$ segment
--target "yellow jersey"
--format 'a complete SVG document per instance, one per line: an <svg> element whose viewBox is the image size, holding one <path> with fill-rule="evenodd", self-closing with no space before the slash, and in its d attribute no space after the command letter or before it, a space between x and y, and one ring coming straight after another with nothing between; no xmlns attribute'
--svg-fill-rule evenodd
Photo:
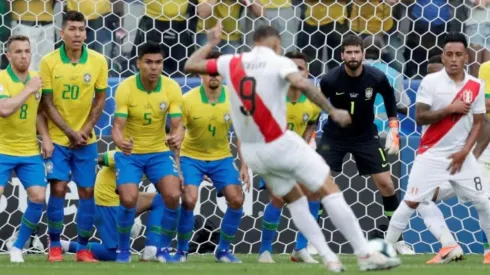
<svg viewBox="0 0 490 275"><path fill-rule="evenodd" d="M387 32L391 30L394 24L392 16L392 9L390 5L381 0L354 0L353 2L351 16L350 20L351 20L350 26L352 31L359 33L376 34L380 32Z"/></svg>
<svg viewBox="0 0 490 275"><path fill-rule="evenodd" d="M223 85L217 103L209 103L208 99L202 86L200 86L186 93L183 98L183 120L186 127L186 131L183 143L182 143L180 155L190 157L196 159L209 161L223 159L231 156L229 141L228 137L230 128L232 124L230 112L230 104L227 98L227 90Z"/></svg>
<svg viewBox="0 0 490 275"><path fill-rule="evenodd" d="M163 21L183 21L187 20L186 16L188 9L189 1L185 0L144 0L146 11L146 15L156 20Z"/></svg>
<svg viewBox="0 0 490 275"><path fill-rule="evenodd" d="M40 75L43 81L43 94L52 93L54 104L67 124L75 131L81 130L89 116L95 92L105 92L108 86L108 67L107 62L104 56L83 46L82 54L78 63L71 63L69 58L66 54L64 44L60 48L43 57L40 64ZM63 146L69 146L69 138L50 120L48 120L48 128L53 143ZM92 136L89 141L89 144L96 142L95 132L92 130Z"/></svg>
<svg viewBox="0 0 490 275"><path fill-rule="evenodd" d="M345 1L327 0L306 0L305 21L308 25L313 26L322 26L334 22L336 22L340 24L344 23L346 16L346 5Z"/></svg>
<svg viewBox="0 0 490 275"><path fill-rule="evenodd" d="M54 19L54 14L53 10L54 0L14 0L12 4L12 11L11 15L13 20L33 21L37 21L52 22Z"/></svg>
<svg viewBox="0 0 490 275"><path fill-rule="evenodd" d="M116 105L115 116L118 117L126 118L126 124L124 130L124 138L129 139L133 136L133 154L143 154L161 152L170 150L165 143L166 135L165 129L167 114L171 117L178 117L182 116L182 92L178 83L174 80L165 76L161 76L154 91L146 91L141 81L139 72L137 75L132 76L121 82L116 91L115 98Z"/></svg>
<svg viewBox="0 0 490 275"><path fill-rule="evenodd" d="M261 4L262 4L264 8L268 9L287 8L291 7L292 5L291 0L259 0Z"/></svg>
<svg viewBox="0 0 490 275"><path fill-rule="evenodd" d="M111 12L112 8L111 1L109 0L67 0L67 11L78 11L85 15L87 20L91 20L96 19L102 16Z"/></svg>
<svg viewBox="0 0 490 275"><path fill-rule="evenodd" d="M222 27L222 31L221 38L226 41L236 41L241 39L242 35L239 28L238 21L240 17L242 12L243 6L239 1L233 0L220 0L214 7L212 13L209 18L203 19L198 19L197 28L197 33L201 33L211 29L217 24L218 20L221 20ZM203 3L207 2L207 0L198 0L199 3Z"/></svg>
<svg viewBox="0 0 490 275"><path fill-rule="evenodd" d="M0 118L0 154L16 156L32 156L40 154L37 138L36 129L36 121L38 109L41 97L41 93L39 90L36 94L31 94L21 107L15 112L8 117L4 118ZM0 71L0 99L15 97L24 89L25 85L33 76L37 76L36 72L30 70L25 83L20 80L9 65L6 70Z"/></svg>
<svg viewBox="0 0 490 275"><path fill-rule="evenodd" d="M485 99L490 99L490 61L486 61L488 62L485 62L480 66L478 78L484 81L485 87ZM487 110L487 114L488 112L490 117L490 110Z"/></svg>
<svg viewBox="0 0 490 275"><path fill-rule="evenodd" d="M302 93L297 102L291 102L289 98L287 98L287 121L288 129L295 132L302 137L308 124L315 123L318 119L321 113L321 109L316 105L309 100L308 101L307 97Z"/></svg>
<svg viewBox="0 0 490 275"><path fill-rule="evenodd" d="M94 190L94 199L96 205L109 207L114 206L119 206L120 203L119 196L116 192L116 177L114 168L115 166L115 161L114 159L115 151L109 151L104 153L103 157L104 161L104 165L99 171L97 175Z"/></svg>

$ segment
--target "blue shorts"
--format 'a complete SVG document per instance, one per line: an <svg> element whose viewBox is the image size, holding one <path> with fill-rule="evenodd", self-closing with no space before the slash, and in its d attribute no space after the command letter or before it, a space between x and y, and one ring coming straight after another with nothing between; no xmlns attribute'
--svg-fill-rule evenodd
<svg viewBox="0 0 490 275"><path fill-rule="evenodd" d="M0 154L0 186L3 187L7 184L10 178L12 170L13 172L14 170L18 178L19 178L25 189L27 189L32 186L41 186L45 187L47 184L45 168L43 162L41 155L31 156L15 156Z"/></svg>
<svg viewBox="0 0 490 275"><path fill-rule="evenodd" d="M54 144L54 149L52 157L46 160L45 163L48 180L53 180L68 181L73 180L79 187L90 188L94 187L96 177L97 161L98 154L97 149L97 144L93 143L77 149L71 149L67 147Z"/></svg>
<svg viewBox="0 0 490 275"><path fill-rule="evenodd" d="M139 184L144 173L149 181L156 185L161 179L167 176L174 176L178 177L178 172L175 163L172 151L165 151L165 152L142 154L132 154L128 156L123 154L122 152L117 152L115 155L116 171L116 182L117 186L128 183L134 183Z"/></svg>
<svg viewBox="0 0 490 275"><path fill-rule="evenodd" d="M222 196L222 192L223 188L229 185L241 185L239 177L239 173L234 164L234 159L231 157L213 161L207 161L199 160L187 157L181 157L181 167L184 179L184 185L190 185L199 186L202 182L205 174L212 180L212 181L217 191L218 196Z"/></svg>
<svg viewBox="0 0 490 275"><path fill-rule="evenodd" d="M95 219L94 223L97 230L97 233L100 238L102 243L106 248L111 249L116 249L118 245L117 223L116 220L117 216L118 206L103 206L95 205Z"/></svg>

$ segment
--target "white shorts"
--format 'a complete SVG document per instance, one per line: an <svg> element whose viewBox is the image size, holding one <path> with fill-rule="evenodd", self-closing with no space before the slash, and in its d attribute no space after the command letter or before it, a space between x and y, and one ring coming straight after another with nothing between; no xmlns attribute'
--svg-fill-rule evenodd
<svg viewBox="0 0 490 275"><path fill-rule="evenodd" d="M478 160L479 169L481 169L482 173L482 180L483 186L482 186L488 197L489 196L490 198L490 163L480 157ZM456 197L456 194L453 187L452 186L449 182L446 182L440 187L437 198L438 201L442 200L446 200L451 198ZM463 203L466 201L462 200L461 202Z"/></svg>
<svg viewBox="0 0 490 275"><path fill-rule="evenodd" d="M306 188L315 193L325 182L330 172L330 168L319 154L314 151L300 136L295 133L287 130L281 137L267 144L245 143L241 143L241 152L246 164L256 173L263 178L266 183L268 190L272 192L275 196L282 197L290 192L298 182L304 184Z"/></svg>
<svg viewBox="0 0 490 275"><path fill-rule="evenodd" d="M463 201L473 201L482 196L486 196L486 183L483 178L481 168L473 154L469 154L463 164L461 171L455 175L451 175L447 169L452 161L445 156L435 155L430 152L426 152L416 157L409 177L407 189L404 200L418 202L426 202L432 200L435 192L437 188L449 183L454 190L455 194ZM448 192L446 187L445 189L443 192Z"/></svg>

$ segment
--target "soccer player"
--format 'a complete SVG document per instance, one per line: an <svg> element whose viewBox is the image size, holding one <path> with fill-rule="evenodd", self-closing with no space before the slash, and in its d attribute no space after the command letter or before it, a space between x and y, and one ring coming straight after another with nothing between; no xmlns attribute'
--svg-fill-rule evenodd
<svg viewBox="0 0 490 275"><path fill-rule="evenodd" d="M163 67L163 51L159 44L152 42L148 42L139 47L137 65L140 70L138 74L126 79L118 86L115 97L116 106L114 124L112 131L112 137L119 151L115 154L116 168L116 181L120 199L120 204L117 215L118 249L117 262L130 262L131 258L130 249L130 233L135 217L136 206L138 199L138 185L144 173L162 195L164 202L164 211L161 222L162 236L161 249L157 256L160 262L167 262L173 260L168 249L177 229L178 208L181 195L181 188L179 163L174 158L179 156L178 152L184 133L182 122L182 94L181 89L177 82L167 77L161 75ZM170 118L171 130L169 134L165 132L167 114Z"/></svg>
<svg viewBox="0 0 490 275"><path fill-rule="evenodd" d="M363 234L356 217L345 201L338 187L331 176L329 167L299 135L287 130L286 111L286 96L290 84L299 89L314 103L326 110L334 121L344 126L350 124L350 115L345 111L334 108L310 81L301 75L295 62L278 54L282 52L279 32L271 26L262 26L256 29L253 36L255 45L251 52L235 55L225 55L213 60L206 60L206 56L221 40L221 25L219 24L208 33L208 43L195 52L186 62L185 69L189 73L212 74L220 73L230 84L230 112L234 127L241 144L243 160L254 171L265 180L268 190L278 197L282 197L287 204L296 227L314 244L328 269L335 272L340 272L344 269L337 256L330 250L314 217L308 214L308 202L296 182L301 182L311 191L319 196L333 223L344 235L353 247L361 270L383 269L397 266L400 262L398 258L388 258L372 250Z"/></svg>
<svg viewBox="0 0 490 275"><path fill-rule="evenodd" d="M116 183L115 164L114 157L115 151L109 151L99 155L98 164L102 167L97 176L94 191L95 205L95 225L98 233L101 239L101 243L95 242L90 242L87 247L99 261L115 261L117 256L116 252L118 243L117 236L117 226L116 222L117 218L117 211L119 207L119 196L116 192ZM146 241L144 250L142 254L142 261L146 261L156 259L157 246L160 240L160 225L163 212L163 202L160 194L140 192L138 198L136 209L136 216L150 210L150 212L147 218ZM77 242L62 241L61 242L64 252L76 252Z"/></svg>
<svg viewBox="0 0 490 275"><path fill-rule="evenodd" d="M321 78L320 85L322 93L331 101L333 106L348 111L352 118L352 123L349 127L343 128L333 122L331 116L324 128L318 151L334 172L342 172L344 156L349 152L353 155L360 175L370 175L382 196L385 216L389 219L399 204L390 172L390 165L386 157L385 148L388 154L398 154L399 150L398 122L395 95L393 88L383 72L373 67L362 64L363 54L363 40L355 35L348 35L343 38L341 58L345 63L327 72L329 73ZM374 103L378 92L383 98L384 104L389 121L389 129L384 149L380 143L377 128L375 124ZM402 240L394 244L398 254L415 254ZM381 232L387 229L379 226Z"/></svg>
<svg viewBox="0 0 490 275"><path fill-rule="evenodd" d="M104 107L108 77L108 67L105 57L98 53L87 48L84 44L86 37L86 21L84 15L75 11L70 11L64 14L60 33L63 43L60 48L43 57L40 66L40 74L43 81L43 92L42 103L44 112L49 117L48 124L49 132L55 148L52 156L45 161L47 176L50 183L50 196L47 208L48 231L50 244L48 258L49 262L58 262L63 260L60 237L63 227L65 197L68 183L71 179L77 184L79 199L77 217L78 239L78 248L75 260L83 262L96 262L92 254L87 248L88 241L92 234L95 207L93 195L93 188L95 183L97 159L97 147L94 127Z"/></svg>
<svg viewBox="0 0 490 275"><path fill-rule="evenodd" d="M442 60L440 55L434 55L436 56L432 56L428 61L427 70L427 74L429 74L441 71L444 67Z"/></svg>
<svg viewBox="0 0 490 275"><path fill-rule="evenodd" d="M201 75L202 84L185 94L183 98L183 119L186 127L186 131L181 150L181 167L184 180L183 202L178 225L178 249L174 257L176 262L186 262L194 223L194 210L198 197L199 186L206 175L216 187L218 196L224 196L228 204L226 211L221 224L220 240L215 255L216 261L228 263L242 263L230 252L230 245L238 229L243 213L244 196L241 186L241 180L249 187L248 169L240 154L240 143L237 139L237 148L241 163L240 171L236 170L228 139L230 127L232 126L228 89L222 83L222 77L218 74ZM212 52L207 55L207 59L216 59L222 55L218 52Z"/></svg>
<svg viewBox="0 0 490 275"><path fill-rule="evenodd" d="M482 172L475 157L471 152L476 142L484 121L485 107L484 83L465 72L465 64L468 60L467 41L462 33L452 32L447 34L443 47L442 59L445 68L441 71L428 75L423 79L417 92L416 107L416 120L419 125L423 125L423 132L417 156L409 176L409 180L404 200L395 212L393 216L386 235L386 240L391 243L395 243L407 225L411 216L420 204L431 200L438 187L447 182L451 184L459 198L472 202L479 215L481 228L488 237L490 233L490 205L482 179Z"/></svg>
<svg viewBox="0 0 490 275"><path fill-rule="evenodd" d="M310 142L317 128L317 124L321 111L319 107L308 100L302 91L290 85L287 95L287 123L288 129L303 137L306 142ZM275 196L269 192L270 202L265 208L263 217L261 246L259 252L259 262L264 263L274 263L272 256L272 245L280 220L282 209L285 203L282 199ZM295 262L318 263L308 252L307 248L308 242L303 234L298 233L296 240L296 245L290 259ZM308 77L307 56L299 52L289 52L284 55L293 61L302 75ZM318 216L320 205L320 201L311 199L311 194L309 194L309 209L314 217ZM265 189L265 183L262 179L259 183L259 189ZM307 193L307 189L303 189L303 192Z"/></svg>
<svg viewBox="0 0 490 275"><path fill-rule="evenodd" d="M9 37L6 44L8 60L10 64L6 70L0 72L0 126L1 130L0 135L0 198L3 193L5 186L8 182L12 171L16 173L27 192L28 197L27 208L21 220L20 230L17 238L13 246L10 250L10 261L14 263L24 262L22 252L25 244L35 229L41 217L44 206L46 183L45 172L43 162L37 142L36 128L42 138L43 144L43 153L47 158L52 152L52 144L47 129L46 123L42 112L38 112L41 94L42 81L36 72L29 70L31 59L31 46L29 40L26 36L17 35Z"/></svg>

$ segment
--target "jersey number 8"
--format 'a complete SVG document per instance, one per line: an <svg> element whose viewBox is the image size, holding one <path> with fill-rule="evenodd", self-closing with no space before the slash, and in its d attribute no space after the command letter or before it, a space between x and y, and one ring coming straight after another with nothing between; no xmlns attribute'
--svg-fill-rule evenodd
<svg viewBox="0 0 490 275"><path fill-rule="evenodd" d="M245 77L241 79L239 89L239 94L243 104L244 105L240 107L240 110L244 116L250 116L254 115L256 107L256 81L254 77Z"/></svg>

